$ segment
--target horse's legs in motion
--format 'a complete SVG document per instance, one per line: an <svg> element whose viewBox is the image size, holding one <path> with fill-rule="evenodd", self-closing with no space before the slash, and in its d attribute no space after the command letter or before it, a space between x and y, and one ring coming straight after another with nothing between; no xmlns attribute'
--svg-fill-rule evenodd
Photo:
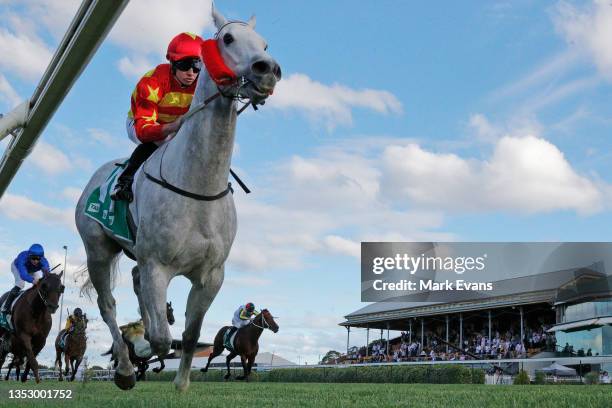
<svg viewBox="0 0 612 408"><path fill-rule="evenodd" d="M35 377L36 383L39 383L40 381L38 369L38 365L32 346L31 337L28 335L20 335L21 340L23 345L24 345L27 358L27 363L26 368L22 377L22 382L26 382L30 367L31 367Z"/></svg>
<svg viewBox="0 0 612 408"><path fill-rule="evenodd" d="M56 359L55 363L56 365L59 369L59 376L58 380L61 381L63 381L62 365L61 357L63 352L58 349L56 349Z"/></svg>
<svg viewBox="0 0 612 408"><path fill-rule="evenodd" d="M107 243L99 239L100 242L92 242L92 240L83 240L86 242L87 262L91 281L97 293L97 301L100 312L103 319L109 328L113 339L113 352L116 357L118 364L115 374L115 384L120 388L125 390L133 388L135 384L135 380L134 369L129 359L128 349L123 339L116 320L116 303L111 291L111 265L118 253L112 250ZM104 234L101 230L99 234Z"/></svg>
<svg viewBox="0 0 612 408"><path fill-rule="evenodd" d="M160 358L159 363L160 361L160 366L152 369L153 372L158 373L165 369L165 365L164 360Z"/></svg>
<svg viewBox="0 0 612 408"><path fill-rule="evenodd" d="M0 372L2 368L2 367L4 364L8 352L0 351ZM9 369L6 375L6 376L5 380L8 381L9 376L10 372L10 368L11 366L9 364ZM16 357L13 357L13 361L15 358Z"/></svg>
<svg viewBox="0 0 612 408"><path fill-rule="evenodd" d="M248 377L250 376L251 372L252 366L255 360L255 357L256 356L252 355L248 357L247 362L247 368L245 376L248 382Z"/></svg>
<svg viewBox="0 0 612 408"><path fill-rule="evenodd" d="M140 273L140 287L141 297L147 301L143 302L144 310L144 314L147 314L150 321L148 326L145 325L145 329L148 334L148 338L153 354L160 355L165 355L169 352L172 340L167 319L167 311L166 300L168 283L170 274L166 268L154 262L149 262L144 265L139 264L138 269Z"/></svg>
<svg viewBox="0 0 612 408"><path fill-rule="evenodd" d="M178 372L174 380L174 384L178 390L182 391L187 389L190 382L189 378L193 356L199 338L204 316L218 292L223 281L224 273L223 265L213 269L208 273L196 271L197 278L191 279L192 285L189 295L186 310L186 318L185 329L182 336L182 350L181 359ZM164 295L163 304L164 318L166 315L166 300Z"/></svg>
<svg viewBox="0 0 612 408"><path fill-rule="evenodd" d="M74 381L76 375L78 370L78 368L82 360L82 358L78 357L73 360L75 364L74 363L73 371L71 379L71 381Z"/></svg>
<svg viewBox="0 0 612 408"><path fill-rule="evenodd" d="M68 354L66 353L64 354L65 366L65 371L64 375L67 377L69 376L70 372L70 367L71 369L70 362L70 358Z"/></svg>
<svg viewBox="0 0 612 408"><path fill-rule="evenodd" d="M237 380L245 380L247 377L247 369L246 356L242 354L240 356L243 369L243 375L239 376L236 377Z"/></svg>
<svg viewBox="0 0 612 408"><path fill-rule="evenodd" d="M138 266L134 266L132 270L133 288L138 300L141 316L143 320L144 327L146 328L150 327L150 321L149 317L148 312L145 306L145 303L141 297L140 274L140 270L139 272ZM146 333L146 337L148 338L148 333Z"/></svg>
<svg viewBox="0 0 612 408"><path fill-rule="evenodd" d="M233 352L231 352L226 358L226 362L227 372L223 379L227 380L230 379L231 375L230 368L230 364L231 360L237 356L237 353Z"/></svg>
<svg viewBox="0 0 612 408"><path fill-rule="evenodd" d="M211 361L222 353L224 349L223 343L223 339L224 335L221 330L217 335L217 339L216 337L215 340L212 353L209 356L206 366L199 371L203 372L207 372Z"/></svg>
<svg viewBox="0 0 612 408"><path fill-rule="evenodd" d="M26 383L30 369L30 362L29 358L27 358L25 366L24 371L21 375L21 381Z"/></svg>

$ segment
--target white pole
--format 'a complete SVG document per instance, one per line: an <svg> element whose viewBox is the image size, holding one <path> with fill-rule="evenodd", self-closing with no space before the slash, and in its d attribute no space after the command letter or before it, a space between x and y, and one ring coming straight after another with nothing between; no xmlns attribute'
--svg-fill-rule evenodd
<svg viewBox="0 0 612 408"><path fill-rule="evenodd" d="M63 248L65 252L64 266L63 270L63 274L62 278L64 286L65 286L65 280L67 272L67 253L68 247L64 244ZM60 311L58 328L58 332L61 331L62 320L63 312L63 303L64 293L62 293L61 300Z"/></svg>

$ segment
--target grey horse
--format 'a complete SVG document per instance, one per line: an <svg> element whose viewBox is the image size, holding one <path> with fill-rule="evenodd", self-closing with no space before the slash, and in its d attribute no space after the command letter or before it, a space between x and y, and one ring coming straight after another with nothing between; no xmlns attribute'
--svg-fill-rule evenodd
<svg viewBox="0 0 612 408"><path fill-rule="evenodd" d="M187 276L192 285L187 301L185 330L182 335L182 356L174 384L179 391L189 388L189 375L194 351L199 337L204 316L224 281L224 266L237 230L236 213L232 193L227 195L231 156L234 144L237 111L236 94L259 105L270 95L281 76L280 65L268 54L266 41L254 31L255 21L254 15L247 23L228 21L213 7L213 19L218 31L215 37L222 59L238 78L237 85L218 86L205 69L200 73L189 116L173 139L167 142L152 155L135 178L133 188L137 199L129 205L137 227L137 237L134 244L115 239L95 221L83 214L87 199L94 189L104 182L120 160L107 163L97 170L85 188L76 208L76 224L86 250L89 277L83 288L95 288L99 310L113 337L113 350L118 359L114 382L120 389L131 389L135 384L134 370L116 320L116 304L112 292L118 258L123 250L137 257L137 266L132 273L138 274L139 287L135 287L152 354L163 355L168 353L172 341L166 316L167 288L171 279L179 275ZM157 180L163 179L168 185L163 186L153 181L145 172ZM210 97L220 91L222 95L211 101ZM207 197L198 199L184 192ZM206 101L211 102L199 111Z"/></svg>

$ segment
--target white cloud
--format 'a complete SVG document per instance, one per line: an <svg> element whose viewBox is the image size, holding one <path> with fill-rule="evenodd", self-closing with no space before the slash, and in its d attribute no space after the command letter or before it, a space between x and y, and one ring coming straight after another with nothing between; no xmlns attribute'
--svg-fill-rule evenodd
<svg viewBox="0 0 612 408"><path fill-rule="evenodd" d="M0 102L6 105L9 109L15 107L21 102L21 98L8 81L5 76L0 73Z"/></svg>
<svg viewBox="0 0 612 408"><path fill-rule="evenodd" d="M67 187L62 190L61 196L75 204L76 204L80 197L82 193L82 189L81 188L71 187Z"/></svg>
<svg viewBox="0 0 612 408"><path fill-rule="evenodd" d="M2 197L0 204L0 212L9 218L17 220L39 222L48 225L55 226L60 225L75 231L74 213L74 209L70 208L64 209L60 209L48 206L32 200L29 198L21 195L7 194Z"/></svg>
<svg viewBox="0 0 612 408"><path fill-rule="evenodd" d="M324 238L324 243L327 245L329 250L334 253L338 253L354 257L359 258L361 254L361 248L360 243L339 236L333 235L329 235Z"/></svg>
<svg viewBox="0 0 612 408"><path fill-rule="evenodd" d="M47 174L52 175L56 175L71 170L73 167L69 158L64 153L54 146L40 140L36 145L30 156L26 159L35 166L42 170Z"/></svg>
<svg viewBox="0 0 612 408"><path fill-rule="evenodd" d="M118 61L117 65L120 72L125 76L130 78L139 79L147 72L161 62L151 62L149 58L141 55L136 55L129 57L123 57Z"/></svg>
<svg viewBox="0 0 612 408"><path fill-rule="evenodd" d="M5 57L0 59L0 68L14 75L27 80L34 80L40 78L51 59L52 53L48 46L37 37L29 36L24 33L13 33L4 27L0 27L0 54Z"/></svg>
<svg viewBox="0 0 612 408"><path fill-rule="evenodd" d="M566 40L570 45L579 50L586 50L590 55L601 74L612 80L612 7L609 0L594 0L590 6L579 9L566 2L559 2L557 9L557 13L555 17L555 22L558 30L564 35Z"/></svg>
<svg viewBox="0 0 612 408"><path fill-rule="evenodd" d="M601 210L604 196L595 183L587 178L576 173L559 149L550 142L532 135L519 136L503 136L496 144L492 156L487 160L480 161L465 159L453 154L430 152L415 144L388 147L385 152L384 161L390 186L396 194L418 205L442 209L449 212L470 211L514 211L530 213L560 210L573 210L585 215Z"/></svg>
<svg viewBox="0 0 612 408"><path fill-rule="evenodd" d="M305 111L312 120L324 122L329 129L339 125L350 125L352 121L352 108L359 108L367 109L384 114L398 114L402 112L402 104L394 95L387 91L368 89L356 90L340 84L334 84L329 86L313 80L304 74L296 73L289 76L278 83L273 97L269 99L268 103L270 107L283 110L291 110L295 109Z"/></svg>

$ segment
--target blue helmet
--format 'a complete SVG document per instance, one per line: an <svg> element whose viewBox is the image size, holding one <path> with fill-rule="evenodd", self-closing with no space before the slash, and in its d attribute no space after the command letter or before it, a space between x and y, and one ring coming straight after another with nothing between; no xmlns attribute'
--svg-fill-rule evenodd
<svg viewBox="0 0 612 408"><path fill-rule="evenodd" d="M44 257L44 250L41 244L32 244L28 251L28 256L31 256Z"/></svg>

